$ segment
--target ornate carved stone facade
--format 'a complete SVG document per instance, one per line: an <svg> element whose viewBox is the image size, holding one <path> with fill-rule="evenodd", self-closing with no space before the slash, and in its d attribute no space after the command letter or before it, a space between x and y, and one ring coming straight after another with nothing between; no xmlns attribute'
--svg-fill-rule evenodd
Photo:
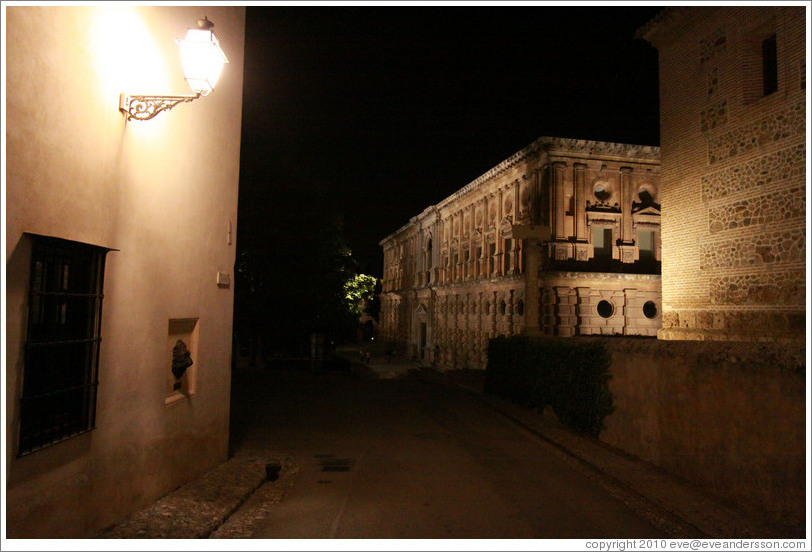
<svg viewBox="0 0 812 552"><path fill-rule="evenodd" d="M805 9L800 6L667 8L637 33L659 49L662 165L663 327L658 337L665 339L759 340L800 341L805 338L806 172Z"/></svg>
<svg viewBox="0 0 812 552"><path fill-rule="evenodd" d="M448 368L485 368L488 340L496 336L538 332L550 335L655 335L661 326L660 261L659 148L547 137L537 140L440 203L428 208L380 242L384 255L380 337L396 346L398 352Z"/></svg>

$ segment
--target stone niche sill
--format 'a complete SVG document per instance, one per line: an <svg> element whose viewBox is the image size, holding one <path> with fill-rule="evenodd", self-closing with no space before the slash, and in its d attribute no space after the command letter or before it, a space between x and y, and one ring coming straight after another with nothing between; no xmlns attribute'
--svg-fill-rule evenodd
<svg viewBox="0 0 812 552"><path fill-rule="evenodd" d="M192 394L188 395L178 392L172 394L167 396L165 399L164 405L167 407L188 399L190 400L194 395Z"/></svg>

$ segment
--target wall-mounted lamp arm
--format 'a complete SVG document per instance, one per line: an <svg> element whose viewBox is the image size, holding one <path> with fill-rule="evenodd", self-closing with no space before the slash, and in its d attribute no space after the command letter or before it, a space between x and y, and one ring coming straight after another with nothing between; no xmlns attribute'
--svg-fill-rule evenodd
<svg viewBox="0 0 812 552"><path fill-rule="evenodd" d="M193 101L202 95L198 93L193 95L168 96L162 95L138 95L120 94L120 110L126 114L128 120L147 120L151 119L163 111L167 111L179 104Z"/></svg>
<svg viewBox="0 0 812 552"><path fill-rule="evenodd" d="M180 103L190 102L204 95L208 95L213 90L223 68L228 61L212 29L215 25L205 17L197 20L197 28L188 29L184 40L178 40L185 79L195 95L168 96L164 95L139 95L121 94L119 108L126 116L128 120L150 120L163 111L168 111Z"/></svg>

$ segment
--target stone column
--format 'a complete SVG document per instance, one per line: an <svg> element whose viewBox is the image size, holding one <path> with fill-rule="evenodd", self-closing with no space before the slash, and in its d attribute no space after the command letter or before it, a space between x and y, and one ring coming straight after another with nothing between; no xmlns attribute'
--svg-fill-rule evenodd
<svg viewBox="0 0 812 552"><path fill-rule="evenodd" d="M503 190L500 188L497 195L497 212L495 234L495 258L494 262L495 274L500 276L503 275L502 258L503 253L502 248L503 242L500 228L503 217L504 219L503 210Z"/></svg>
<svg viewBox="0 0 812 552"><path fill-rule="evenodd" d="M554 240L564 240L568 237L565 234L565 215L567 206L565 205L564 174L566 167L566 163L558 161L553 163L552 170L553 181L552 182L552 190L553 206L552 211L554 235Z"/></svg>
<svg viewBox="0 0 812 552"><path fill-rule="evenodd" d="M474 265L475 261L474 256L475 251L474 242L475 214L475 208L473 203L468 206L468 210L470 214L468 229L469 240L468 245L468 260L466 264L466 280L472 279L474 275Z"/></svg>
<svg viewBox="0 0 812 552"><path fill-rule="evenodd" d="M586 205L585 184L585 171L587 166L582 163L574 163L575 172L574 201L575 212L574 210L574 225L576 241L587 241L586 228L586 224L585 209Z"/></svg>
<svg viewBox="0 0 812 552"><path fill-rule="evenodd" d="M541 247L537 240L533 239L529 239L525 241L526 258L525 277L525 325L524 332L529 334L538 333L539 327L539 270L541 262Z"/></svg>
<svg viewBox="0 0 812 552"><path fill-rule="evenodd" d="M493 297L491 317L491 337L496 337L497 333L497 318L498 306L497 302L498 298L498 294L497 290L492 292Z"/></svg>
<svg viewBox="0 0 812 552"><path fill-rule="evenodd" d="M634 262L635 252L632 211L633 193L631 181L632 179L632 168L628 167L620 167L621 208L620 241L619 251L621 263L630 263Z"/></svg>
<svg viewBox="0 0 812 552"><path fill-rule="evenodd" d="M575 169L574 180L574 217L575 249L574 253L576 261L588 261L590 254L590 247L588 241L585 207L586 208L586 193L585 173L587 166L581 163L577 163L573 165Z"/></svg>
<svg viewBox="0 0 812 552"><path fill-rule="evenodd" d="M633 198L631 186L631 180L632 168L628 167L620 167L621 201L621 210L622 220L620 232L620 238L623 245L631 244L633 242L632 219L631 213Z"/></svg>

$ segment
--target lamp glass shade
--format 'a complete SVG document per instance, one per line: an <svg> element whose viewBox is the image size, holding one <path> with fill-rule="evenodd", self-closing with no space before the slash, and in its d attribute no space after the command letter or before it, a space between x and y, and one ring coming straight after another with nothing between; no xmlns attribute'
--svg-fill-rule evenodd
<svg viewBox="0 0 812 552"><path fill-rule="evenodd" d="M224 65L228 60L220 47L217 39L211 30L199 29L189 29L184 40L178 40L185 79L192 90L197 94L208 95L214 88Z"/></svg>

